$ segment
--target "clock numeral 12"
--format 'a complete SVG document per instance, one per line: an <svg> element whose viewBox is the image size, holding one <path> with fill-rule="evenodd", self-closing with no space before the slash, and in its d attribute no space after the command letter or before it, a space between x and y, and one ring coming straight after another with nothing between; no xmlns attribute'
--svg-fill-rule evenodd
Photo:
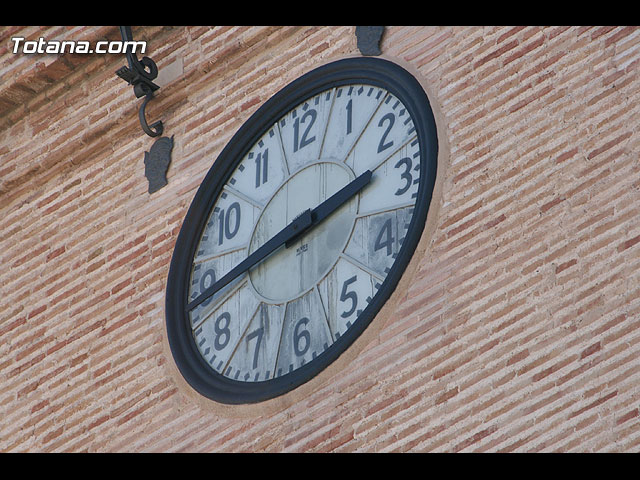
<svg viewBox="0 0 640 480"><path fill-rule="evenodd" d="M317 117L317 113L315 109L309 109L303 114L301 118L297 118L294 122L294 126L293 151L295 152L302 148L311 143L315 140L315 136L307 138L312 127ZM303 133L301 139L299 134L300 132L300 124L304 124L310 116L310 121Z"/></svg>

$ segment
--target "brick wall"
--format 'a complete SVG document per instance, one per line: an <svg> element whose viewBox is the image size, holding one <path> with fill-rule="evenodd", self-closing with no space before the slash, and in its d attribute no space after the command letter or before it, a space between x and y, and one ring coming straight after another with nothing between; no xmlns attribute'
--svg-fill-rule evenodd
<svg viewBox="0 0 640 480"><path fill-rule="evenodd" d="M142 157L154 141L142 132L136 115L140 102L114 71L127 62L122 55L13 55L11 37L95 40L120 38L117 27L1 27L0 32L0 392L0 451L369 451L639 451L640 441L640 219L639 107L640 27L387 27L382 44L383 55L418 74L434 106L442 150L439 190L413 273L403 284L387 320L378 324L343 369L282 400L243 409L221 408L191 392L177 372L167 345L164 323L164 290L174 242L191 199L214 159L244 120L283 85L318 65L358 53L354 27L228 27L134 27L134 39L148 41L147 53L168 76L146 111L150 122L160 118L175 141L167 187L149 196Z"/></svg>

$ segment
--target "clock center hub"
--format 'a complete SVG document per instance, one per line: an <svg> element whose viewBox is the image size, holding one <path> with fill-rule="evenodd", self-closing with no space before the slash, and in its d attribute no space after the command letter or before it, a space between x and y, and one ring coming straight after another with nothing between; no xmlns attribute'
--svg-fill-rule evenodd
<svg viewBox="0 0 640 480"><path fill-rule="evenodd" d="M348 242L355 222L358 205L358 196L356 195L344 204L323 221L313 226L288 247L282 247L249 272L249 276L251 283L258 294L269 303L282 303L298 297L318 283L331 269ZM250 243L249 253L253 252L306 210L314 208L353 180L355 174L344 164L331 161L320 161L301 169L284 182L265 207L254 229Z"/></svg>

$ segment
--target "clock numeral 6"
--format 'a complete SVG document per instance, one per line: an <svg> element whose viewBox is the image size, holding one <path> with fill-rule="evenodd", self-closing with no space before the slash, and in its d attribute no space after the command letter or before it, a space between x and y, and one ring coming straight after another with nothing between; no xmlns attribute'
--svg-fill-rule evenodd
<svg viewBox="0 0 640 480"><path fill-rule="evenodd" d="M309 319L303 316L296 324L294 328L293 337L293 341L294 351L297 356L304 356L308 350L310 346L311 342L310 332L304 328L301 331L301 327L307 327L305 326L309 323Z"/></svg>

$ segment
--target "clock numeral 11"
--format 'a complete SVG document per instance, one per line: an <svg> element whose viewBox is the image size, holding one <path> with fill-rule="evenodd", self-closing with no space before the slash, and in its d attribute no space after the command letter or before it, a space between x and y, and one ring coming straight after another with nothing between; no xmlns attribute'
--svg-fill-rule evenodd
<svg viewBox="0 0 640 480"><path fill-rule="evenodd" d="M256 182L255 187L258 188L262 184L266 183L268 178L268 148L258 154L255 160L256 172Z"/></svg>

